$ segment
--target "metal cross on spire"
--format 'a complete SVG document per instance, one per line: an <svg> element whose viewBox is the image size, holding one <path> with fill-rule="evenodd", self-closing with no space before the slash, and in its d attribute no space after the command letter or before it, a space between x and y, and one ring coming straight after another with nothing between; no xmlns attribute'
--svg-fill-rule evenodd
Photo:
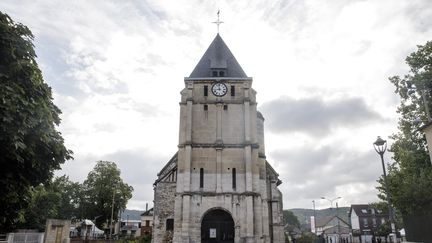
<svg viewBox="0 0 432 243"><path fill-rule="evenodd" d="M211 23L213 23L217 25L217 32L219 35L219 25L225 22L221 21L220 21L219 17L220 13L220 10L218 10L217 15L217 21Z"/></svg>

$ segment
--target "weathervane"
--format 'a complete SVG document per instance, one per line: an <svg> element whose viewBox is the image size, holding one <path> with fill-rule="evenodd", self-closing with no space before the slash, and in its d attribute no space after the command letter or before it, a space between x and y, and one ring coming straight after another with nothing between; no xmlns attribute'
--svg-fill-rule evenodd
<svg viewBox="0 0 432 243"><path fill-rule="evenodd" d="M220 10L218 10L217 15L217 21L211 23L213 23L217 25L217 32L219 35L219 25L225 22L221 21L220 21L219 17L220 13Z"/></svg>

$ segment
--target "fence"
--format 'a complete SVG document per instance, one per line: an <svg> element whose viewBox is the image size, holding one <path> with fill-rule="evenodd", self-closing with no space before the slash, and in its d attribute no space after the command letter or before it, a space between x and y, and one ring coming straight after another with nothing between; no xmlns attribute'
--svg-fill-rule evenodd
<svg viewBox="0 0 432 243"><path fill-rule="evenodd" d="M4 242L11 243L43 243L44 235L44 233L9 233L8 235L7 233L6 241Z"/></svg>

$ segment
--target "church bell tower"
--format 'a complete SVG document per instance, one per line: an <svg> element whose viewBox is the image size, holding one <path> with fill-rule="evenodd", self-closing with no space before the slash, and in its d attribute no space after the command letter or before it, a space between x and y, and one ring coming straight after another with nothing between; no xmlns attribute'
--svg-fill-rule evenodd
<svg viewBox="0 0 432 243"><path fill-rule="evenodd" d="M163 225L167 226L168 217L173 217L172 238L173 242L284 242L282 214L282 195L277 187L281 182L278 175L266 160L264 142L264 118L257 110L256 93L252 86L252 78L247 76L219 34L218 33L188 78L184 78L185 87L181 92L179 137L178 152L158 175L158 179L155 183L155 213L154 242L163 242ZM165 204L172 199L172 215L169 210L164 211L158 203ZM170 189L163 184L167 177L172 178ZM171 197L161 197L167 190L173 190Z"/></svg>

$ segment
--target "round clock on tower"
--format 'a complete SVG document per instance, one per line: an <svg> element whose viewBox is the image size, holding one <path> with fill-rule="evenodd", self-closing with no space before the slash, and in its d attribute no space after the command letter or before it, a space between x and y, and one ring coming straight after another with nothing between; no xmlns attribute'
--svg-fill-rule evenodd
<svg viewBox="0 0 432 243"><path fill-rule="evenodd" d="M212 89L212 93L216 96L220 96L218 97L224 96L227 92L227 87L224 83L218 82L214 84L213 83Z"/></svg>

